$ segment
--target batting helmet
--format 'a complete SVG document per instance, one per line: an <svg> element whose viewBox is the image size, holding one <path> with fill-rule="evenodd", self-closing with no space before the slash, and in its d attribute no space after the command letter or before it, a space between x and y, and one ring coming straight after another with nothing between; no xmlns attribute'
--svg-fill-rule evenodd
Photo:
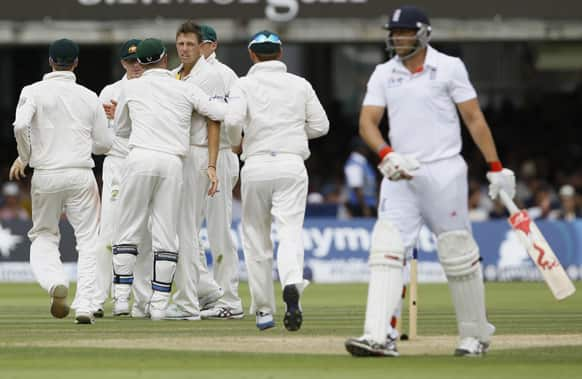
<svg viewBox="0 0 582 379"><path fill-rule="evenodd" d="M395 29L414 29L418 30L424 25L430 26L430 22L428 18L424 12L420 9L414 6L402 6L394 11L392 15L388 21L383 28L390 30Z"/></svg>
<svg viewBox="0 0 582 379"><path fill-rule="evenodd" d="M413 6L402 6L394 11L392 15L384 26L389 32L388 37L386 42L388 51L394 55L395 51L392 34L395 29L406 30L416 30L416 42L411 51L407 54L400 57L403 61L413 56L423 48L427 46L431 35L431 28L429 19L425 13L420 8Z"/></svg>

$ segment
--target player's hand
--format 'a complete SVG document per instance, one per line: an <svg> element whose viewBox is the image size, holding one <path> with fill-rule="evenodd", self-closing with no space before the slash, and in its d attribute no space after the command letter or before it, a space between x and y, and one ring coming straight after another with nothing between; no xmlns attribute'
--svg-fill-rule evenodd
<svg viewBox="0 0 582 379"><path fill-rule="evenodd" d="M216 168L212 166L209 166L207 172L208 177L210 181L210 187L208 191L208 195L212 197L212 195L213 197L217 191L218 193L218 179L216 173Z"/></svg>
<svg viewBox="0 0 582 379"><path fill-rule="evenodd" d="M420 164L414 157L398 154L400 153L392 152L385 156L378 166L378 168L383 175L390 180L394 181L403 180L409 180L413 178L413 172L420 168Z"/></svg>
<svg viewBox="0 0 582 379"><path fill-rule="evenodd" d="M19 180L26 177L25 172L26 165L24 165L24 164L20 158L21 157L17 157L13 163L10 169L9 174L9 180Z"/></svg>
<svg viewBox="0 0 582 379"><path fill-rule="evenodd" d="M115 116L115 114L117 103L115 100L111 100L111 103L107 104L103 104L103 107L106 114L106 116L109 120L113 120Z"/></svg>
<svg viewBox="0 0 582 379"><path fill-rule="evenodd" d="M488 172L486 176L490 183L489 188L489 195L492 199L496 199L498 196L500 191L502 190L512 199L515 195L516 189L516 181L514 173L512 170L506 169L504 168L503 170L494 172L492 171Z"/></svg>

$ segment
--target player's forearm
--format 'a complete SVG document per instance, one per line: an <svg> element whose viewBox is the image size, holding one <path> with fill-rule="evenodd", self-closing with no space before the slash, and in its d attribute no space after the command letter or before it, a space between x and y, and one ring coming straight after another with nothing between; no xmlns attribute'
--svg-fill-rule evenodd
<svg viewBox="0 0 582 379"><path fill-rule="evenodd" d="M219 149L220 135L220 123L209 119L207 121L208 147L208 167L212 166L216 168L217 161Z"/></svg>
<svg viewBox="0 0 582 379"><path fill-rule="evenodd" d="M29 127L26 125L17 125L15 122L14 128L14 132L17 143L17 149L19 156L21 160L25 166L29 163L30 157L31 147L29 137Z"/></svg>
<svg viewBox="0 0 582 379"><path fill-rule="evenodd" d="M467 125L468 128L473 140L479 148L485 159L488 163L494 162L498 162L499 158L490 128L488 126L483 117L474 121L469 125Z"/></svg>
<svg viewBox="0 0 582 379"><path fill-rule="evenodd" d="M378 125L371 120L362 118L361 117L359 127L359 132L360 136L364 141L373 151L377 152L382 146L386 145L386 142L382 135Z"/></svg>

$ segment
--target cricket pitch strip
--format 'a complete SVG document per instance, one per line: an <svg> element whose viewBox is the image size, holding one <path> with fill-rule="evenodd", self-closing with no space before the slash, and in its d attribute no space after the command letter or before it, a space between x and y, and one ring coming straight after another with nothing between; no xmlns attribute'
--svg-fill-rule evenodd
<svg viewBox="0 0 582 379"><path fill-rule="evenodd" d="M0 342L0 347L55 347L72 348L76 347L138 349L150 349L152 345L157 350L203 351L253 353L317 354L326 355L347 355L344 345L345 337L332 336L306 336L298 335L282 337L278 336L258 335L259 336L213 337L182 336L176 337L117 339L50 341L39 341L4 343ZM501 335L492 337L491 351L545 347L570 346L582 346L582 334L555 334L551 335L534 334L530 335ZM401 355L451 355L457 345L457 336L421 336L411 341L398 341L398 348Z"/></svg>

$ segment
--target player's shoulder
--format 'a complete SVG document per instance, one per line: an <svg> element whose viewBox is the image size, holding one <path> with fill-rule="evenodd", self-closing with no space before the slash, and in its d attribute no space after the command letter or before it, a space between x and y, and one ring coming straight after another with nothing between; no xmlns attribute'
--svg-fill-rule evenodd
<svg viewBox="0 0 582 379"><path fill-rule="evenodd" d="M377 76L379 76L384 77L389 75L393 72L396 67L397 63L397 57L392 57L392 58L384 62L380 63L376 65L372 74L372 77Z"/></svg>
<svg viewBox="0 0 582 379"><path fill-rule="evenodd" d="M219 69L224 72L231 76L239 78L238 77L238 76L233 69L224 63L220 61L217 60L216 62Z"/></svg>
<svg viewBox="0 0 582 379"><path fill-rule="evenodd" d="M439 68L452 69L452 70L457 69L460 67L464 67L463 61L458 57L445 53L434 48L429 45L427 53L427 61L429 61Z"/></svg>
<svg viewBox="0 0 582 379"><path fill-rule="evenodd" d="M109 84L104 87L103 88L100 93L100 96L110 96L121 89L122 84L122 80L120 80L113 83Z"/></svg>
<svg viewBox="0 0 582 379"><path fill-rule="evenodd" d="M38 81L33 83L32 83L23 87L21 91L24 94L30 94L34 93L36 89L40 88L43 82L44 81Z"/></svg>
<svg viewBox="0 0 582 379"><path fill-rule="evenodd" d="M98 100L98 95L92 90L80 84L76 83L75 82L73 88L75 89L76 95L81 96L82 96L87 99L92 100Z"/></svg>

